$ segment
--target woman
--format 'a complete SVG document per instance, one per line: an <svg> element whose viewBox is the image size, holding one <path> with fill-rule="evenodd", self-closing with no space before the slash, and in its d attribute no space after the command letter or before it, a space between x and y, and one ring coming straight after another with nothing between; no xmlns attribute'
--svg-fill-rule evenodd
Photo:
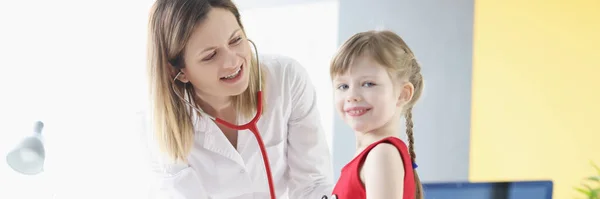
<svg viewBox="0 0 600 199"><path fill-rule="evenodd" d="M309 80L307 73L297 62L289 58L274 56L260 56L259 66L243 28L238 10L230 0L157 0L154 5L150 16L149 67L153 109L153 127L158 145L162 153L154 165L155 172L161 174L162 188L170 197L187 199L212 198L269 198L269 189L261 154L255 138L250 131L235 131L214 122L209 116L222 119L235 124L246 124L256 113L256 96L262 79L264 110L258 125L269 157L277 198L308 199L330 194L333 186L329 153L316 106L315 91ZM203 110L206 114L197 111L190 106ZM262 78L257 75L262 72Z"/></svg>

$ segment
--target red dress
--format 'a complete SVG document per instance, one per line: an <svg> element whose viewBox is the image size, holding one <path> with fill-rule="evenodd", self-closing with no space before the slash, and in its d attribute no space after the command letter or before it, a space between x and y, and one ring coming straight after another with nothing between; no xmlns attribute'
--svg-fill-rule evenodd
<svg viewBox="0 0 600 199"><path fill-rule="evenodd" d="M365 188L360 179L359 170L366 158L368 153L377 145L383 142L393 144L398 150L402 158L404 166L404 184L403 199L415 199L415 192L416 188L414 180L413 166L406 144L401 140L395 137L388 137L373 143L366 148L357 156L345 166L342 169L341 174L333 191L331 199L366 199L366 193Z"/></svg>

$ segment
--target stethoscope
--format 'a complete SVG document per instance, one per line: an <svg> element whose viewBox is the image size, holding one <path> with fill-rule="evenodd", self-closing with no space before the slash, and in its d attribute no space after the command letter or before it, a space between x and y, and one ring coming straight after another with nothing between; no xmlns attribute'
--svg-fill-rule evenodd
<svg viewBox="0 0 600 199"><path fill-rule="evenodd" d="M257 126L257 122L262 114L263 109L262 96L262 81L261 76L262 72L259 60L257 48L254 42L249 39L247 40L252 44L255 52L255 56L259 72L258 73L258 78L259 89L257 93L257 107L256 114L253 119L249 122L243 125L235 125L219 118L212 117L212 116L206 113L200 108L193 105L187 100L180 95L176 90L174 86L175 81L181 73L181 71L177 74L173 80L172 88L175 94L183 101L189 106L200 113L205 115L214 121L227 127L236 130L250 130L254 135L258 143L261 153L266 172L269 187L270 191L271 199L276 199L274 186L271 171L266 149Z"/></svg>

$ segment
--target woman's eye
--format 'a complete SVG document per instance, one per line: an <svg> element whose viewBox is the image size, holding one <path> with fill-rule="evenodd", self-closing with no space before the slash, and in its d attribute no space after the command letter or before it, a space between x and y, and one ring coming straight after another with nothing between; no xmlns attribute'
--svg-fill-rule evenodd
<svg viewBox="0 0 600 199"><path fill-rule="evenodd" d="M370 82L366 82L362 84L364 85L362 86L369 87L375 86L375 84Z"/></svg>
<svg viewBox="0 0 600 199"><path fill-rule="evenodd" d="M342 84L338 86L337 89L341 90L345 90L348 89L349 86L345 84Z"/></svg>
<svg viewBox="0 0 600 199"><path fill-rule="evenodd" d="M242 38L240 37L238 37L236 38L229 43L232 45L237 44L241 42Z"/></svg>
<svg viewBox="0 0 600 199"><path fill-rule="evenodd" d="M201 60L204 61L208 61L212 59L216 54L216 52L211 53L209 56L208 56Z"/></svg>

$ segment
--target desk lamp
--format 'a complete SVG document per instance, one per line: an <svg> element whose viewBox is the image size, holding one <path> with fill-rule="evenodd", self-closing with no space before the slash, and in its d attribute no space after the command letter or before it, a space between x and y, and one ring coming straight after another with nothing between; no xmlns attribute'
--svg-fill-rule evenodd
<svg viewBox="0 0 600 199"><path fill-rule="evenodd" d="M33 135L29 136L22 140L20 144L15 148L8 153L6 157L6 160L9 166L14 170L20 173L27 175L34 175L39 173L43 171L43 167L45 158L45 150L43 142L43 138L41 134L44 125L40 120L34 123Z"/></svg>

